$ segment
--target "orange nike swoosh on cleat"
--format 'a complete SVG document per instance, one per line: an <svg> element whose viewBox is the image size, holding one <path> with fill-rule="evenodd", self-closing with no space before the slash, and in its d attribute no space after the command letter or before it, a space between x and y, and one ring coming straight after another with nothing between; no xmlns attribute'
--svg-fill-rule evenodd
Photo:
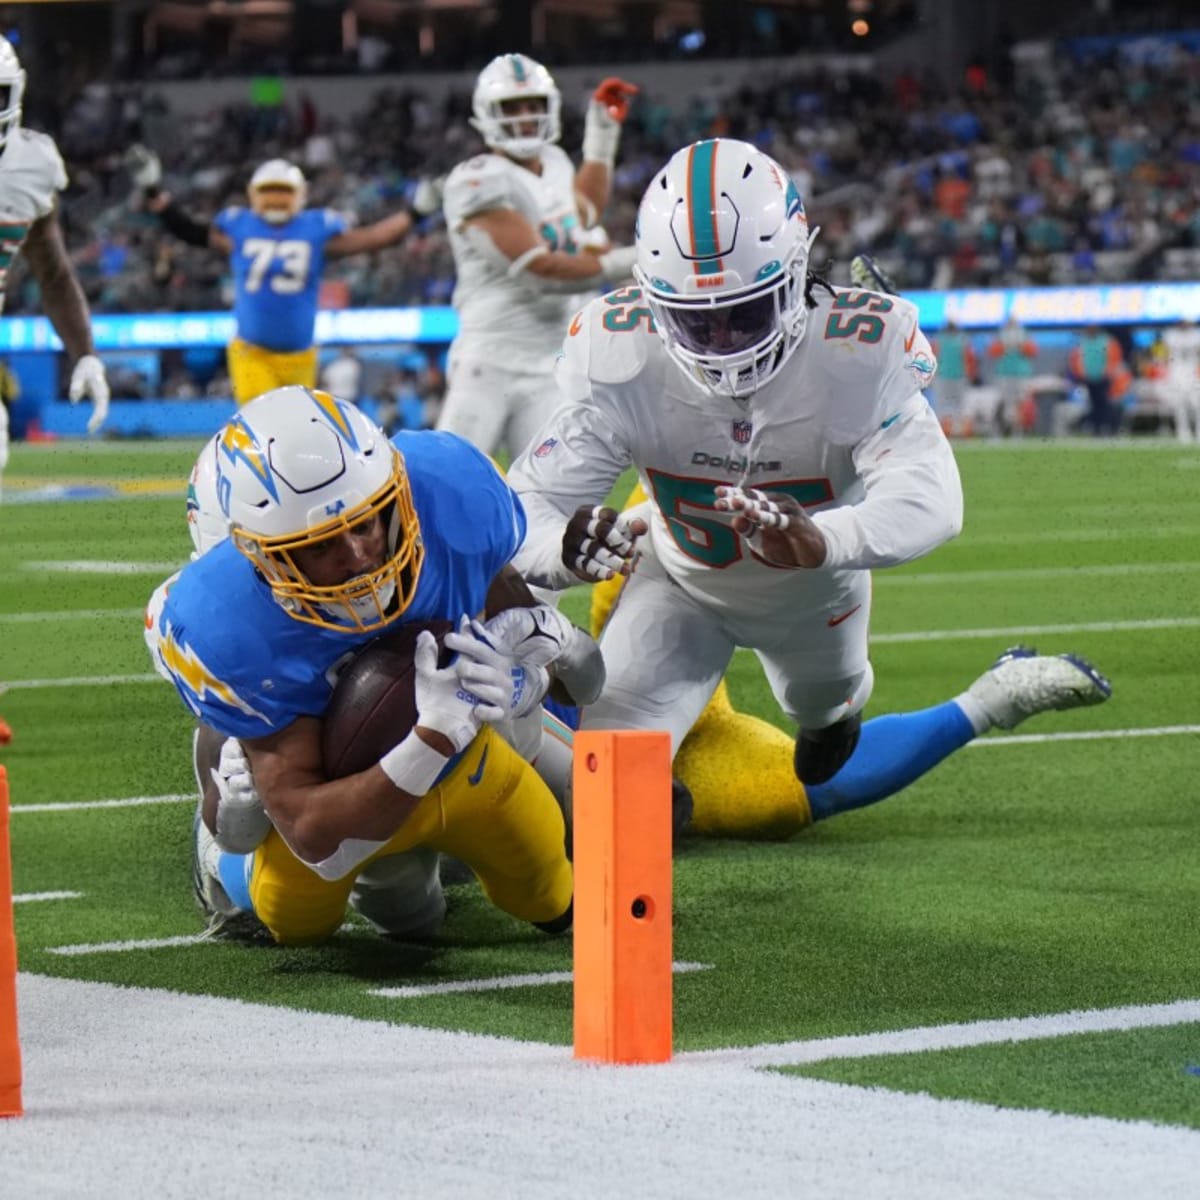
<svg viewBox="0 0 1200 1200"><path fill-rule="evenodd" d="M858 604L846 612L829 618L826 624L831 628L839 625L861 609L862 605Z"/></svg>
<svg viewBox="0 0 1200 1200"><path fill-rule="evenodd" d="M906 353L911 352L915 339L917 329L915 325L909 337L905 340L904 349Z"/></svg>
<svg viewBox="0 0 1200 1200"><path fill-rule="evenodd" d="M576 314L572 320L568 329L568 336L574 336L578 334L582 327L582 312Z"/></svg>

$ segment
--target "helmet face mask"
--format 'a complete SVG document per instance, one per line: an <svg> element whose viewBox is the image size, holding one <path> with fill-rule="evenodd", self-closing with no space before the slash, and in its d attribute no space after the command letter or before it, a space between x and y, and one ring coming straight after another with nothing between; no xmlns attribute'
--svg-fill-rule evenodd
<svg viewBox="0 0 1200 1200"><path fill-rule="evenodd" d="M306 181L300 168L284 159L275 159L265 163L255 170L247 190L250 207L258 216L272 224L284 224L293 219L303 210L307 197Z"/></svg>
<svg viewBox="0 0 1200 1200"><path fill-rule="evenodd" d="M287 386L262 395L243 408L219 433L217 493L236 548L251 560L281 606L295 620L342 632L371 632L394 621L412 603L425 553L402 455L358 409L323 392ZM301 566L324 546L344 536L371 537L376 519L382 524L380 561L365 572L337 582L313 582Z"/></svg>
<svg viewBox="0 0 1200 1200"><path fill-rule="evenodd" d="M6 147L11 134L20 126L26 74L12 45L6 38L0 37L0 155Z"/></svg>
<svg viewBox="0 0 1200 1200"><path fill-rule="evenodd" d="M549 71L542 65L522 53L495 57L480 73L473 93L471 122L489 148L519 159L537 158L543 148L558 141L561 134L561 95ZM516 102L539 100L543 103L542 111L528 111L529 107Z"/></svg>
<svg viewBox="0 0 1200 1200"><path fill-rule="evenodd" d="M637 235L638 261L634 271L669 355L686 374L714 394L744 399L773 378L798 347L808 321L805 287L811 235L797 188L779 165L752 145L728 139L699 142L678 152L650 184L639 209Z"/></svg>

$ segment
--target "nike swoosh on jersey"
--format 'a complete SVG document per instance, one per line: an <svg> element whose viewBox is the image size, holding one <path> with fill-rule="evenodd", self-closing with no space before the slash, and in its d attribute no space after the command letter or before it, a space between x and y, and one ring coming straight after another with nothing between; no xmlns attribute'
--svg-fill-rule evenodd
<svg viewBox="0 0 1200 1200"><path fill-rule="evenodd" d="M485 746L475 771L468 778L469 785L474 786L478 785L483 776L486 761L488 754L488 747Z"/></svg>
<svg viewBox="0 0 1200 1200"><path fill-rule="evenodd" d="M917 327L915 325L911 333L904 343L904 349L906 353L910 353L914 344L917 331Z"/></svg>
<svg viewBox="0 0 1200 1200"><path fill-rule="evenodd" d="M582 328L582 312L578 312L573 318L568 329L568 336L576 336Z"/></svg>
<svg viewBox="0 0 1200 1200"><path fill-rule="evenodd" d="M862 605L858 604L846 612L829 618L827 624L830 628L838 626L861 609Z"/></svg>

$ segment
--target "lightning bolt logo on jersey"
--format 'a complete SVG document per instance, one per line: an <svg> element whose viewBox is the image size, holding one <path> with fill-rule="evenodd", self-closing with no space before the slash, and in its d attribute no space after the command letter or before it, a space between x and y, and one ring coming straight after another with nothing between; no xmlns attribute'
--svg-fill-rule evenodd
<svg viewBox="0 0 1200 1200"><path fill-rule="evenodd" d="M254 738L277 732L302 716L321 716L332 692L331 666L379 632L308 625L287 613L255 566L229 538L183 568L171 586L157 590L148 617L147 641L156 666L162 665L193 714L229 737ZM394 622L451 619L483 612L490 583L511 558L525 535L525 513L518 499L488 459L468 443L448 433L399 433L392 443L402 455L424 543L424 558L411 600ZM256 475L268 464L250 427L235 423L222 440L220 455L252 467ZM331 426L345 417L318 404Z"/></svg>

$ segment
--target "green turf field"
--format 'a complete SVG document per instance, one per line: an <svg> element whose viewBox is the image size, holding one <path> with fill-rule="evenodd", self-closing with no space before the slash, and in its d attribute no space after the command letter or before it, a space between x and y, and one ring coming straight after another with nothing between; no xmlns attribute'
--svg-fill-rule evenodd
<svg viewBox="0 0 1200 1200"><path fill-rule="evenodd" d="M676 1043L683 1050L756 1045L1200 998L1200 799L1194 777L1200 733L1200 453L1161 444L965 447L959 454L968 503L964 535L923 562L875 578L872 715L933 704L959 692L1009 643L1087 654L1114 679L1115 697L1104 707L1034 719L1009 743L996 736L965 750L904 794L813 828L784 845L692 841L676 862L675 959L709 967L676 978ZM327 948L293 951L188 941L202 928L189 891L190 721L172 690L149 677L140 612L151 590L188 551L181 486L198 444L15 445L0 516L0 711L17 733L0 757L11 777L17 933L24 971L133 984L539 1040L569 1041L571 1013L568 983L395 998L374 989L570 970L570 942L550 940L490 908L473 888L453 888L445 934L434 948L393 945L352 924ZM1149 1030L1132 1017L1103 1032L825 1060L799 1069L824 1078L1003 1104L1200 1126L1200 1028L1181 1022ZM731 680L736 701L771 720L777 716L753 659L738 658ZM155 803L23 811L31 806L137 798Z"/></svg>

